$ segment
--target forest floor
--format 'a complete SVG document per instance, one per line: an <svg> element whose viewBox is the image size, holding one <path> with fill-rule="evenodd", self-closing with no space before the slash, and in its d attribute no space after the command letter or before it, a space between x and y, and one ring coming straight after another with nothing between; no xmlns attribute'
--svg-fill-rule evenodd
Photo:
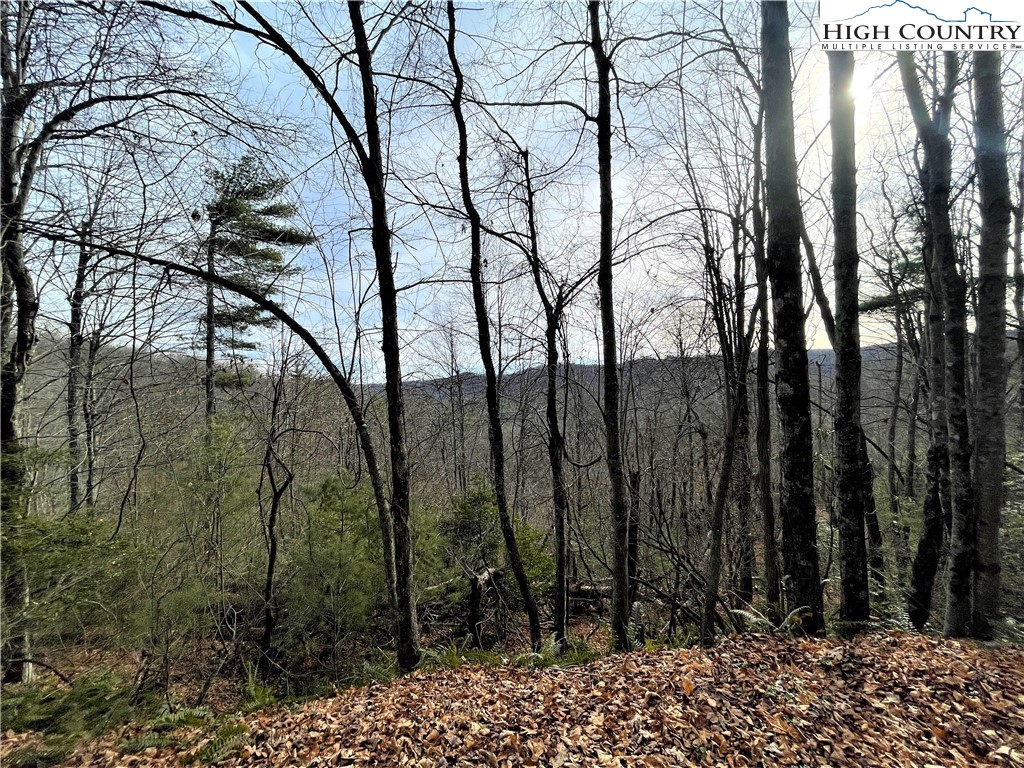
<svg viewBox="0 0 1024 768"><path fill-rule="evenodd" d="M657 650L610 656L576 667L464 666L414 674L297 705L275 707L169 731L132 726L81 747L65 763L70 766L161 766L216 764L222 766L553 766L811 766L1024 766L1024 651L894 632L869 634L850 641L746 634L728 637L713 649Z"/></svg>

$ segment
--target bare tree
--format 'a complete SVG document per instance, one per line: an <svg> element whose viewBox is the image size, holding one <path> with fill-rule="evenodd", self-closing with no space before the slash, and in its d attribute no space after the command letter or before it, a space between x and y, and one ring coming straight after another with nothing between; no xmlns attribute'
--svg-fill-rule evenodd
<svg viewBox="0 0 1024 768"><path fill-rule="evenodd" d="M282 510L282 504L295 478L294 470L281 455L281 441L288 428L282 424L282 411L286 406L286 391L290 359L286 348L279 364L279 370L272 383L270 410L257 495L264 523L264 531L267 548L267 562L262 594L263 600L263 628L260 636L258 668L264 677L268 675L274 660L272 651L274 631L278 623L280 610L277 604L275 579L277 572L280 542L278 528Z"/></svg>
<svg viewBox="0 0 1024 768"><path fill-rule="evenodd" d="M452 111L458 131L458 162L461 196L470 228L470 274L479 348L485 379L485 394L494 489L501 527L509 563L517 582L529 620L531 641L534 651L539 651L542 641L539 614L519 549L509 509L506 485L506 464L504 432L501 415L497 376L491 349L491 334L483 274L482 237L481 217L472 195L469 172L469 148L467 124L463 108L463 96L465 81L456 51L456 20L454 3L448 2L447 7L448 26L446 40L447 53L454 77L454 88L451 99Z"/></svg>
<svg viewBox="0 0 1024 768"><path fill-rule="evenodd" d="M781 429L780 509L782 514L783 553L790 605L808 612L802 626L814 634L825 629L817 547L809 386L804 324L800 254L801 218L795 152L788 34L789 26L787 2L762 2L762 72L765 110L766 192L768 215L766 258L772 294L777 360L776 392Z"/></svg>
<svg viewBox="0 0 1024 768"><path fill-rule="evenodd" d="M854 70L854 55L851 51L829 52L832 153L832 195L835 225L835 251L834 262L836 301L835 319L837 398L835 418L838 472L838 500L840 568L840 617L844 623L843 631L852 632L863 626L870 614L867 573L867 554L864 533L864 488L860 449L862 436L860 389L861 367L858 312L859 292L857 228L855 130L852 85Z"/></svg>
<svg viewBox="0 0 1024 768"><path fill-rule="evenodd" d="M614 256L612 171L611 62L604 45L601 18L601 2L593 0L588 4L590 24L590 45L597 73L598 109L595 119L597 127L597 156L600 185L600 233L598 283L601 319L603 394L602 406L606 436L606 460L609 472L611 517L613 542L611 621L615 646L618 650L627 650L630 646L628 630L629 623L628 544L629 518L620 434L619 370L615 321L613 268Z"/></svg>
<svg viewBox="0 0 1024 768"><path fill-rule="evenodd" d="M1003 476L1006 451L1005 427L1006 417L1006 300L1007 256L1010 245L1011 205L1001 79L1001 57L999 51L983 51L974 53L975 119L975 151L981 219L981 230L978 257L978 305L976 318L977 350L977 418L984 427L976 430L973 471L977 506L978 552L974 611L979 633L990 634L990 622L999 615L1000 569L999 533L1003 501Z"/></svg>
<svg viewBox="0 0 1024 768"><path fill-rule="evenodd" d="M570 498L565 466L566 450L563 418L559 405L562 331L567 309L571 301L593 278L593 270L587 270L574 280L556 277L541 253L534 171L531 164L531 153L510 136L506 136L512 147L511 167L522 174L522 181L512 180L519 193L510 193L525 213L527 231L511 235L487 227L488 232L520 250L528 263L535 290L540 301L544 327L544 375L546 444L551 481L555 560L554 610L554 637L557 651L564 650L568 636L569 603L568 590L569 527L568 520Z"/></svg>
<svg viewBox="0 0 1024 768"><path fill-rule="evenodd" d="M972 619L977 532L974 490L971 475L971 447L968 415L966 325L966 282L957 265L957 256L949 213L949 201L952 167L952 150L949 135L950 120L959 72L957 53L943 53L944 86L933 114L929 114L922 92L913 53L899 52L898 59L903 86L925 158L922 179L933 262L940 286L944 319L943 336L952 510L949 570L944 631L949 636L969 635L972 631Z"/></svg>

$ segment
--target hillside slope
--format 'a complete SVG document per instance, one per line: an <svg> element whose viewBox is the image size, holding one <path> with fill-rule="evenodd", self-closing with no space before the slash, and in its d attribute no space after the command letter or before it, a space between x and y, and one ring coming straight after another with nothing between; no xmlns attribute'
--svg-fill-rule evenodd
<svg viewBox="0 0 1024 768"><path fill-rule="evenodd" d="M542 669L468 666L408 676L388 684L376 684L293 708L262 711L242 718L249 733L221 766L461 765L502 766L777 766L1024 766L1024 650L988 650L971 644L900 633L873 634L848 642L832 639L817 641L754 635L729 638L708 653L698 649L652 651L608 657L586 666ZM115 746L122 736L79 752L68 763L77 766L161 766L188 764L211 737L195 740L189 750L153 749L132 756Z"/></svg>

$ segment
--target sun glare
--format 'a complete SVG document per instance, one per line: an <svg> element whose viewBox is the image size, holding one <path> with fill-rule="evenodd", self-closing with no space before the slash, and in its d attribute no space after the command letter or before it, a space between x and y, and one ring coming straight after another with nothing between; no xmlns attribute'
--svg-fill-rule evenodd
<svg viewBox="0 0 1024 768"><path fill-rule="evenodd" d="M880 104L884 89L879 87L878 79L888 61L884 54L876 53L872 55L857 56L852 86L852 94L855 106L855 119L856 129L859 135L867 130L872 120L879 114ZM830 102L830 93L829 70L827 61L823 60L815 80L814 92L811 102L814 121L820 125L819 120L825 121L829 120Z"/></svg>
<svg viewBox="0 0 1024 768"><path fill-rule="evenodd" d="M855 107L855 120L858 131L867 126L877 106L878 94L876 90L876 83L880 70L880 55L862 56L857 60L852 85L853 96Z"/></svg>

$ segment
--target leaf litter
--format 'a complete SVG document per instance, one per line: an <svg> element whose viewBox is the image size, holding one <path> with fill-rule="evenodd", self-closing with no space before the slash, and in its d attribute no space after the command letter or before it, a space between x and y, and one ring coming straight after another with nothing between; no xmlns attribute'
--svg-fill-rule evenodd
<svg viewBox="0 0 1024 768"><path fill-rule="evenodd" d="M240 717L249 737L228 755L218 755L218 766L425 766L541 767L624 766L667 768L679 766L880 766L923 768L931 766L1024 766L1024 649L988 649L972 643L894 632L863 635L852 640L791 638L765 635L732 635L712 649L657 650L609 656L584 666L542 669L478 666L414 673L387 684L373 684L291 708L277 707ZM161 746L130 755L120 748L127 731L80 748L66 765L140 768L198 764L209 752L210 737L185 747Z"/></svg>

